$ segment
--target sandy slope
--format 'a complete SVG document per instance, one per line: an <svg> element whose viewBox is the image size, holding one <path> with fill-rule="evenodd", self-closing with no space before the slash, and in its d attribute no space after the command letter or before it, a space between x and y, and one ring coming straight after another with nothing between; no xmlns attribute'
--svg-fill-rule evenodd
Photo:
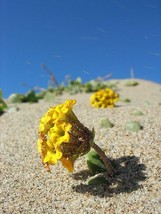
<svg viewBox="0 0 161 214"><path fill-rule="evenodd" d="M0 142L1 188L1 208L0 213L75 213L102 213L161 213L161 181L160 177L161 171L160 165L161 157L161 104L161 85L155 83L142 80L137 80L140 85L133 87L128 87L124 86L125 80L119 80L118 89L121 98L127 98L131 100L131 103L118 102L118 107L110 109L96 109L91 107L89 103L90 94L64 95L56 99L53 104L42 101L36 104L20 104L18 112L3 114L0 118ZM116 174L112 179L107 176L108 184L104 184L97 186L90 186L86 185L86 179L90 176L84 157L79 158L76 162L75 167L75 172L70 174L59 164L52 167L52 173L47 173L43 168L37 152L37 130L39 119L46 111L50 106L62 102L68 98L73 98L78 101L73 110L83 124L90 128L94 127L96 134L95 142L105 149L106 153L111 159L115 167ZM139 122L144 128L138 132L131 132L124 129L124 124L130 120L134 120ZM100 122L102 118L108 118L114 123L114 127L110 129L100 128ZM143 116L136 116L131 113L136 109L143 112Z"/></svg>

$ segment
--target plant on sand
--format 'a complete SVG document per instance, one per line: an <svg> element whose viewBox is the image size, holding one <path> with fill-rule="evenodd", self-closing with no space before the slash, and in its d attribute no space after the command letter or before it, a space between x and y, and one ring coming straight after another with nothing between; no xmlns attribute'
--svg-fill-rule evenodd
<svg viewBox="0 0 161 214"><path fill-rule="evenodd" d="M100 108L110 108L115 106L115 102L118 101L119 97L119 95L113 90L109 88L105 88L107 89L102 89L98 91L91 95L90 99L90 103L93 107Z"/></svg>
<svg viewBox="0 0 161 214"><path fill-rule="evenodd" d="M3 99L2 92L2 90L0 90L0 116L2 114L7 107L7 105Z"/></svg>
<svg viewBox="0 0 161 214"><path fill-rule="evenodd" d="M44 166L50 172L50 165L55 165L59 161L61 161L63 166L68 169L69 172L72 172L74 169L74 163L78 157L82 156L86 154L93 148L97 152L109 174L112 176L113 174L113 168L110 162L104 153L99 146L94 143L94 129L91 131L80 122L72 110L73 106L76 102L76 100L68 100L64 103L50 108L45 115L41 118L39 127L38 132L38 150Z"/></svg>

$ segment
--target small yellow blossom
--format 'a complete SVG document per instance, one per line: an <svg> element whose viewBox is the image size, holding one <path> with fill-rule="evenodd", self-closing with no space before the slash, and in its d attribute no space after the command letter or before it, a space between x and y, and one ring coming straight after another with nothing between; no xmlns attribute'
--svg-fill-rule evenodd
<svg viewBox="0 0 161 214"><path fill-rule="evenodd" d="M94 93L90 98L90 103L93 107L100 108L110 108L115 106L115 102L118 101L119 97L120 96L111 89L109 88L105 89L102 89Z"/></svg>
<svg viewBox="0 0 161 214"><path fill-rule="evenodd" d="M73 105L76 103L76 100L68 100L64 103L50 108L45 115L41 118L38 133L38 150L43 163L48 172L50 170L49 165L55 165L59 159L61 161L63 166L68 169L69 172L72 172L74 169L74 162L78 157L88 153L92 145L94 136L92 132L85 127L77 118L72 110Z"/></svg>

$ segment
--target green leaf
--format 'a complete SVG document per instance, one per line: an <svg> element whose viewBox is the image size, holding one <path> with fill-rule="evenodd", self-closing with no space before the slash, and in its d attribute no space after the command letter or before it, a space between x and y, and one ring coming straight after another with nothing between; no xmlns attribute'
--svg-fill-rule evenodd
<svg viewBox="0 0 161 214"><path fill-rule="evenodd" d="M110 120L107 118L106 119L102 119L100 124L101 128L111 128L115 125L113 124L112 124Z"/></svg>
<svg viewBox="0 0 161 214"><path fill-rule="evenodd" d="M46 93L46 90L44 90L36 94L36 97L39 99L43 99Z"/></svg>
<svg viewBox="0 0 161 214"><path fill-rule="evenodd" d="M94 175L101 172L106 171L106 168L103 162L98 154L98 153L93 150L91 150L91 151L87 153L86 157L87 163L88 168L91 174Z"/></svg>
<svg viewBox="0 0 161 214"><path fill-rule="evenodd" d="M130 103L132 101L130 99L126 98L121 98L120 100L121 102Z"/></svg>
<svg viewBox="0 0 161 214"><path fill-rule="evenodd" d="M9 113L13 113L19 111L19 108L16 106L11 106L7 108L7 112Z"/></svg>
<svg viewBox="0 0 161 214"><path fill-rule="evenodd" d="M2 92L1 88L0 91L0 99L3 99Z"/></svg>
<svg viewBox="0 0 161 214"><path fill-rule="evenodd" d="M135 86L139 84L137 81L133 80L128 80L127 82L126 80L125 86Z"/></svg>
<svg viewBox="0 0 161 214"><path fill-rule="evenodd" d="M93 126L92 131L93 140L95 137L95 131Z"/></svg>
<svg viewBox="0 0 161 214"><path fill-rule="evenodd" d="M109 183L108 182L104 176L100 174L98 174L96 175L91 177L86 181L88 185L97 185L105 183Z"/></svg>
<svg viewBox="0 0 161 214"><path fill-rule="evenodd" d="M88 93L89 92L93 92L93 88L91 83L86 83L84 86L84 91Z"/></svg>
<svg viewBox="0 0 161 214"><path fill-rule="evenodd" d="M12 103L19 103L23 102L23 101L25 97L24 95L20 94L14 94L14 93L10 95L8 99L9 102Z"/></svg>
<svg viewBox="0 0 161 214"><path fill-rule="evenodd" d="M55 94L53 92L47 91L44 97L44 100L47 102L54 102L55 98Z"/></svg>
<svg viewBox="0 0 161 214"><path fill-rule="evenodd" d="M134 121L129 121L131 122L127 122L125 125L125 129L126 129L130 131L136 132L142 129L143 128L138 122Z"/></svg>
<svg viewBox="0 0 161 214"><path fill-rule="evenodd" d="M4 113L3 112L7 107L7 106L3 99L1 97L0 99L0 114Z"/></svg>
<svg viewBox="0 0 161 214"><path fill-rule="evenodd" d="M38 99L36 95L35 91L32 90L30 91L26 94L24 100L23 98L23 102L28 102L33 103L38 102Z"/></svg>
<svg viewBox="0 0 161 214"><path fill-rule="evenodd" d="M82 80L81 77L77 77L76 82L82 84Z"/></svg>
<svg viewBox="0 0 161 214"><path fill-rule="evenodd" d="M135 116L142 116L143 114L143 112L139 110L136 110L131 113Z"/></svg>

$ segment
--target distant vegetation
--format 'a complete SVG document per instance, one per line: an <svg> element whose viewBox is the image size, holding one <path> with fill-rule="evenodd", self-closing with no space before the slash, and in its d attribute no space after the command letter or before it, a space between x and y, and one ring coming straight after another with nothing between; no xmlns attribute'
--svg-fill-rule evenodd
<svg viewBox="0 0 161 214"><path fill-rule="evenodd" d="M2 90L0 90L0 116L2 114L7 107L7 105L3 99L2 92Z"/></svg>
<svg viewBox="0 0 161 214"><path fill-rule="evenodd" d="M42 88L37 86L32 89L31 89L25 94L11 94L8 99L9 102L12 103L31 102L30 103L38 102L40 99L44 99L46 101L53 101L54 97L58 95L60 95L64 93L74 94L81 93L86 93L95 92L101 89L110 88L114 89L118 88L116 83L111 83L105 80L111 75L109 75L103 78L97 78L96 80L92 80L88 82L84 83L83 83L81 78L79 77L75 80L70 79L68 75L65 79L60 85L54 76L53 72L50 71L45 64L40 65L42 68L46 73L49 77L49 86L46 88Z"/></svg>
<svg viewBox="0 0 161 214"><path fill-rule="evenodd" d="M35 89L28 90L30 91L25 94L11 94L8 99L9 102L12 103L31 102L29 103L37 102L41 99L45 99L47 101L52 101L55 96L60 95L64 93L74 94L81 93L86 92L84 93L95 92L101 89L109 88L116 89L117 87L117 85L104 81L98 79L89 81L89 82L83 84L81 78L77 78L76 80L70 80L66 86L63 82L62 84L55 87L52 85L48 85L50 86L46 89L34 90Z"/></svg>
<svg viewBox="0 0 161 214"><path fill-rule="evenodd" d="M116 90L118 81L112 83L112 82L107 81L111 76L111 74L107 74L105 77L101 77L94 80L89 81L85 83L83 83L81 78L79 77L73 81L68 75L65 79L61 84L59 84L54 75L52 71L49 70L45 64L41 64L41 68L45 71L49 78L49 86L46 88L42 88L38 86L33 87L35 88L30 88L30 90L25 94L15 93L11 94L5 102L2 95L2 89L0 92L0 114L2 114L5 110L9 109L6 103L22 103L26 102L33 103L37 102L41 99L43 99L48 102L53 102L54 98L58 95L62 95L64 93L68 93L72 95L74 94L81 93L90 93L95 92L101 89L112 88L110 89ZM129 80L125 82L125 86L134 86L138 85L138 81L137 83L132 77L131 80ZM130 100L125 98L124 102L130 102ZM28 84L23 84L26 85Z"/></svg>

